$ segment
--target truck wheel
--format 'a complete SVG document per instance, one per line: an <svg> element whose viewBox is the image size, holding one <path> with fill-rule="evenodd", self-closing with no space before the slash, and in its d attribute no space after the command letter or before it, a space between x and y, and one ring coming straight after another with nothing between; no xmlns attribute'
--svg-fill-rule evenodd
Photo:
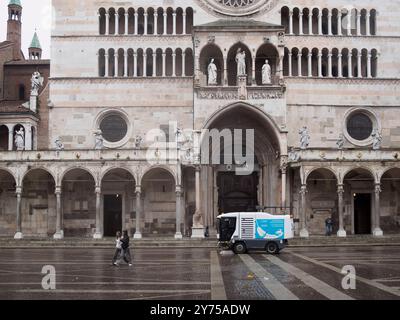
<svg viewBox="0 0 400 320"><path fill-rule="evenodd" d="M269 242L266 246L266 250L268 254L278 254L279 252L279 248L277 244L278 243L273 242Z"/></svg>
<svg viewBox="0 0 400 320"><path fill-rule="evenodd" d="M241 242L236 242L238 243L235 243L233 247L233 251L237 254L243 254L247 252L247 249L245 244Z"/></svg>

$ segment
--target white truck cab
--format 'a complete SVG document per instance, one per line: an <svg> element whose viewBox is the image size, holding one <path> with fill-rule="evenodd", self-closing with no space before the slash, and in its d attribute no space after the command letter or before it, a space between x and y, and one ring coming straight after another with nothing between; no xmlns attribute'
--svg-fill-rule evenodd
<svg viewBox="0 0 400 320"><path fill-rule="evenodd" d="M220 244L226 245L236 253L241 254L245 253L249 250L265 250L271 254L276 254L286 246L288 239L294 238L294 226L293 219L288 215L273 215L268 213L258 212L242 212L238 213L230 213L221 215L217 217L219 224L219 238Z"/></svg>

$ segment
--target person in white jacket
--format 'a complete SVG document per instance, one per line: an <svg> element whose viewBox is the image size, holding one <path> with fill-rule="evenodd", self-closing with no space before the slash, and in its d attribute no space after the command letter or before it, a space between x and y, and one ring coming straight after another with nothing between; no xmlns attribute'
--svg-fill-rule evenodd
<svg viewBox="0 0 400 320"><path fill-rule="evenodd" d="M114 266L118 266L118 262L121 258L122 248L121 233L119 230L116 234L116 248L112 263Z"/></svg>

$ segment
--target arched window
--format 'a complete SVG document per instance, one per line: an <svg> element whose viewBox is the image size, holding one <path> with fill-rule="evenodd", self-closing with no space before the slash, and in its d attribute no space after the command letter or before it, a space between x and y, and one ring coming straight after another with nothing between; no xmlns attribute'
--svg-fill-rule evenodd
<svg viewBox="0 0 400 320"><path fill-rule="evenodd" d="M98 60L99 76L101 77L105 77L106 72L105 67L105 50L100 48L98 56L99 62Z"/></svg>
<svg viewBox="0 0 400 320"><path fill-rule="evenodd" d="M8 151L9 149L8 145L9 139L9 130L7 126L3 125L1 125L0 128L0 151Z"/></svg>
<svg viewBox="0 0 400 320"><path fill-rule="evenodd" d="M18 89L19 95L19 100L24 100L27 98L25 98L26 96L25 85L21 84L19 86L19 91Z"/></svg>
<svg viewBox="0 0 400 320"><path fill-rule="evenodd" d="M194 23L194 16L193 9L190 7L186 9L186 34L192 34L193 27Z"/></svg>
<svg viewBox="0 0 400 320"><path fill-rule="evenodd" d="M185 75L188 76L193 76L194 74L194 62L193 51L191 48L187 48L185 52Z"/></svg>
<svg viewBox="0 0 400 320"><path fill-rule="evenodd" d="M208 67L212 59L214 59L214 62L217 68L217 84L222 86L224 81L223 76L224 65L224 61L222 52L220 48L214 44L209 44L203 48L200 54L200 68L201 72L200 77L200 83L205 87L208 83Z"/></svg>

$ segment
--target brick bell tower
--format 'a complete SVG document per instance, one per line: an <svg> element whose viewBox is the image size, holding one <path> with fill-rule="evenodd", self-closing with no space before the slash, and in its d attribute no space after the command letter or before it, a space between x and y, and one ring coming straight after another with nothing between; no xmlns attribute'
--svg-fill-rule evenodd
<svg viewBox="0 0 400 320"><path fill-rule="evenodd" d="M20 0L10 0L8 7L7 35L7 41L14 43L14 47L13 60L20 60L24 58L21 51L21 34L22 24L21 20L22 14L22 6Z"/></svg>

